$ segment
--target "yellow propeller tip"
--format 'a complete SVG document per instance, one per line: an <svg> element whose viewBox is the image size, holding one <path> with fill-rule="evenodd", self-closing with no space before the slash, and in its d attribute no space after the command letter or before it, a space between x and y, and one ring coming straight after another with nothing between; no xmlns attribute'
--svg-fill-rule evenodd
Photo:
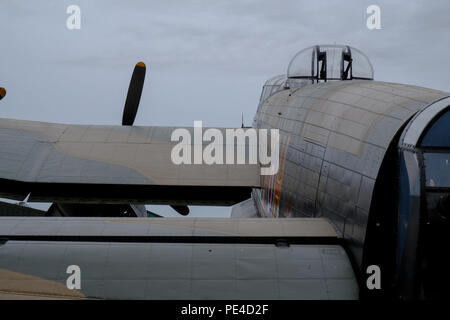
<svg viewBox="0 0 450 320"><path fill-rule="evenodd" d="M136 66L143 67L145 68L146 66L144 62L141 61L137 63Z"/></svg>

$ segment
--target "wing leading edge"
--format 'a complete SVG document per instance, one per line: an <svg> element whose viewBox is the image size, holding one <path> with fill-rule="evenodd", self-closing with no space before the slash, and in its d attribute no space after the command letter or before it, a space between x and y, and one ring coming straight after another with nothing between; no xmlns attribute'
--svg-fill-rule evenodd
<svg viewBox="0 0 450 320"><path fill-rule="evenodd" d="M171 127L152 127L68 125L18 120L0 119L0 196L21 200L31 192L30 201L84 202L91 203L155 203L181 205L190 204L216 204L231 205L249 198L251 188L260 188L260 164L175 164L171 158L173 148L179 142L170 140L172 132L179 128ZM193 135L193 128L184 128ZM221 146L225 148L225 141Z"/></svg>

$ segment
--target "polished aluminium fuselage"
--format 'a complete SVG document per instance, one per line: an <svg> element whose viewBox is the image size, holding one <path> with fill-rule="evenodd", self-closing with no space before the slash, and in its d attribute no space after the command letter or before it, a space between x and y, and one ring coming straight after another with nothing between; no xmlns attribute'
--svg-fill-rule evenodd
<svg viewBox="0 0 450 320"><path fill-rule="evenodd" d="M344 239L357 271L364 275L367 266L375 263L384 267L389 275L383 279L388 287L392 285L394 275L397 238L395 232L397 218L399 185L398 180L400 169L398 158L400 135L413 116L431 104L450 95L445 92L409 85L372 81L332 81L312 84L296 89L282 88L261 101L253 125L258 128L278 128L280 132L280 168L278 174L272 177L262 177L261 188L252 191L259 214L264 217L325 217L333 224Z"/></svg>

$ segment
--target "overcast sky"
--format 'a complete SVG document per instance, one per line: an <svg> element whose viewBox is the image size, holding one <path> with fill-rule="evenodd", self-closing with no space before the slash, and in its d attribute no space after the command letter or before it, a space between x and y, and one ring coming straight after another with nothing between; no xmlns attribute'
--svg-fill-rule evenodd
<svg viewBox="0 0 450 320"><path fill-rule="evenodd" d="M205 126L240 126L242 111L248 126L254 116L263 82L272 76L285 73L289 61L298 50L315 44L334 43L351 45L366 53L374 66L376 80L406 83L438 89L450 92L450 68L448 61L450 50L450 0L418 1L361 1L239 0L231 1L209 0L155 1L43 0L35 1L1 0L0 21L0 86L7 88L7 95L0 103L0 117L53 122L84 124L120 124L123 106L131 74L135 63L141 60L147 64L147 74L136 125L159 125L192 126L194 120L202 120ZM368 30L366 9L371 3L381 7L381 30ZM66 8L73 3L81 8L81 30L68 30Z"/></svg>

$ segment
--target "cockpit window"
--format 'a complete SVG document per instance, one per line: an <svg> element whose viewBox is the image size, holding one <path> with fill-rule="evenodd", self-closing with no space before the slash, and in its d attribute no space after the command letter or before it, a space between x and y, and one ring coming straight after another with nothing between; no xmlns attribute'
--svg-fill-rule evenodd
<svg viewBox="0 0 450 320"><path fill-rule="evenodd" d="M288 68L287 74L288 78L311 78L316 77L316 73L315 69L316 63L316 47L311 47L301 51L296 54L290 62Z"/></svg>
<svg viewBox="0 0 450 320"><path fill-rule="evenodd" d="M297 53L291 61L288 67L287 75L289 79L309 79L314 82L333 80L345 80L360 79L373 80L373 68L368 58L360 51L349 46L337 45L318 45L303 50Z"/></svg>
<svg viewBox="0 0 450 320"><path fill-rule="evenodd" d="M365 54L358 50L354 48L351 48L351 56L353 61L352 64L352 75L353 79L372 79L373 81L374 75L373 68L370 62Z"/></svg>
<svg viewBox="0 0 450 320"><path fill-rule="evenodd" d="M285 75L279 75L267 80L263 87L260 98L260 102L263 101L269 97L273 94L281 90L285 87L286 77Z"/></svg>

